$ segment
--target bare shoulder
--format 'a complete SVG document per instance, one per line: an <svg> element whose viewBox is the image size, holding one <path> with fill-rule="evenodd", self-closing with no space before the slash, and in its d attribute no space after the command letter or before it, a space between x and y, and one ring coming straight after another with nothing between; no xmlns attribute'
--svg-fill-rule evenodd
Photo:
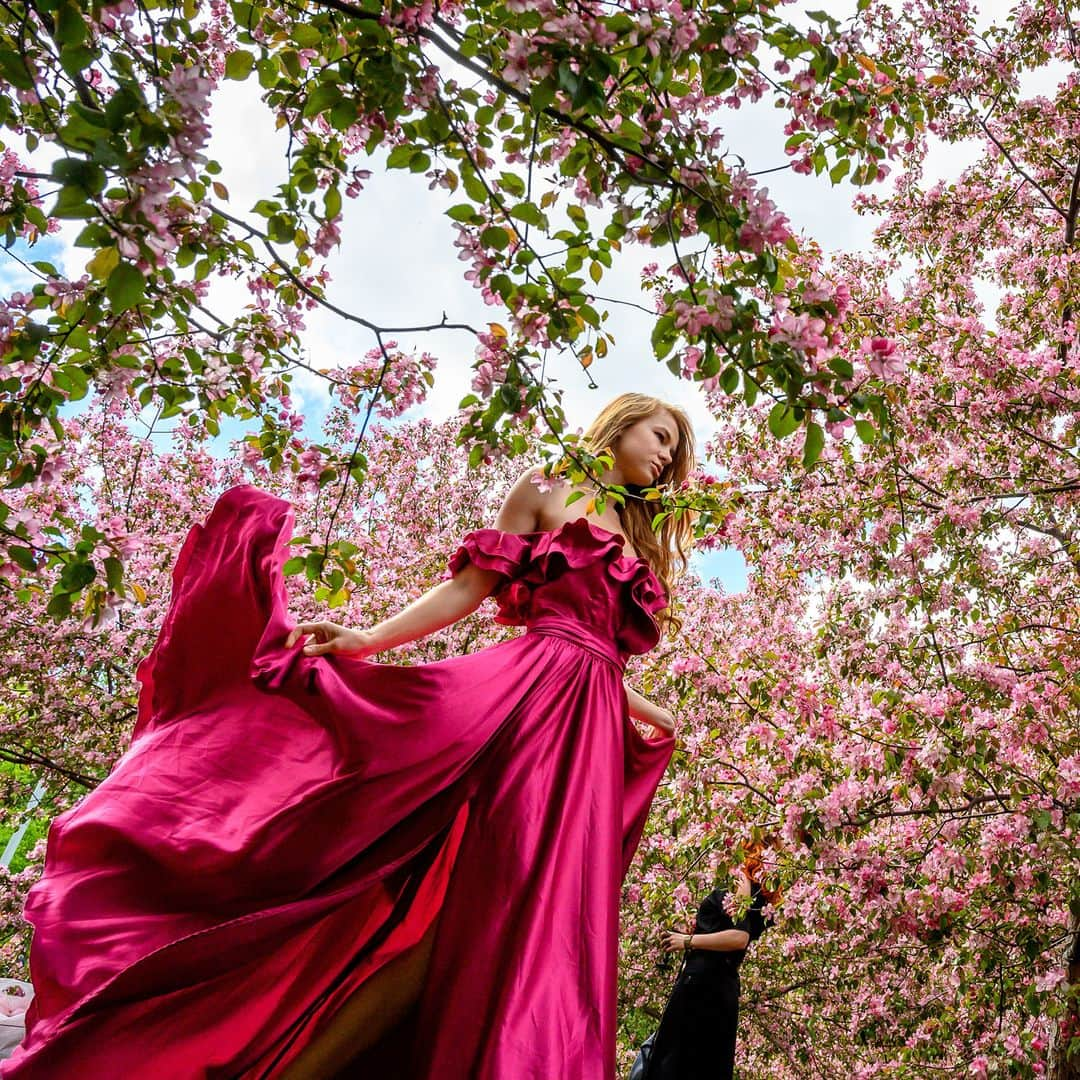
<svg viewBox="0 0 1080 1080"><path fill-rule="evenodd" d="M542 474L541 468L537 466L525 470L511 488L500 510L495 523L496 528L506 532L521 533L533 532L541 527L545 497L538 485L538 480Z"/></svg>

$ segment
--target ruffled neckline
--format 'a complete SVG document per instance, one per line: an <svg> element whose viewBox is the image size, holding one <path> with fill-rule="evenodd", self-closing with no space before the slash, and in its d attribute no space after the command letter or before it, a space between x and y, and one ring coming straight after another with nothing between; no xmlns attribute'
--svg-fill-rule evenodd
<svg viewBox="0 0 1080 1080"><path fill-rule="evenodd" d="M636 564L640 563L652 572L647 560L643 556L628 554L625 550L627 539L624 535L599 525L585 517L565 521L551 530L540 530L523 534L515 534L538 540L544 537L557 537L572 529L579 532L584 528L596 538L606 543L614 541L621 550L616 557Z"/></svg>
<svg viewBox="0 0 1080 1080"><path fill-rule="evenodd" d="M532 594L538 588L559 578L568 571L583 570L596 563L603 563L610 578L629 591L629 605L621 644L629 652L643 652L655 645L660 635L655 616L668 606L668 598L662 585L644 557L628 555L624 550L626 537L582 518L561 523L555 529L516 534L495 529L481 529L468 534L450 561L448 576L455 574L469 561L483 569L498 571L506 580L492 591L499 608L496 621L512 625L527 625L532 605Z"/></svg>

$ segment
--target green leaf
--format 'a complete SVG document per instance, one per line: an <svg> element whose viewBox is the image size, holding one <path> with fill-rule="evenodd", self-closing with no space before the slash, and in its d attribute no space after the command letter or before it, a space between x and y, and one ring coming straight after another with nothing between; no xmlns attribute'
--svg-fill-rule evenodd
<svg viewBox="0 0 1080 1080"><path fill-rule="evenodd" d="M60 51L60 60L61 66L66 73L73 76L78 74L91 65L98 55L95 50L85 45L63 47Z"/></svg>
<svg viewBox="0 0 1080 1080"><path fill-rule="evenodd" d="M62 592L73 593L78 592L94 581L97 575L97 571L93 565L87 562L79 560L73 560L65 565L61 573L58 588Z"/></svg>
<svg viewBox="0 0 1080 1080"><path fill-rule="evenodd" d="M320 577L325 560L324 554L319 551L310 551L304 560L306 575L309 580L316 580Z"/></svg>
<svg viewBox="0 0 1080 1080"><path fill-rule="evenodd" d="M320 47L324 39L323 34L318 28L307 23L297 21L292 26L290 31L293 42L298 49L308 49Z"/></svg>
<svg viewBox="0 0 1080 1080"><path fill-rule="evenodd" d="M822 427L815 422L810 422L807 426L803 457L804 467L809 468L813 467L819 459L824 446L824 432Z"/></svg>
<svg viewBox="0 0 1080 1080"><path fill-rule="evenodd" d="M484 204L487 199L487 192L485 186L471 166L463 165L461 170L462 184L468 197L477 203Z"/></svg>
<svg viewBox="0 0 1080 1080"><path fill-rule="evenodd" d="M471 204L459 204L452 207L447 211L447 215L453 220L459 222L471 222L476 216L476 208Z"/></svg>
<svg viewBox="0 0 1080 1080"><path fill-rule="evenodd" d="M352 99L344 98L330 110L330 122L337 131L347 131L357 119L358 114L356 102Z"/></svg>
<svg viewBox="0 0 1080 1080"><path fill-rule="evenodd" d="M489 247L501 250L506 248L509 243L509 239L506 229L500 226L489 226L480 233L480 241L485 247Z"/></svg>
<svg viewBox="0 0 1080 1080"><path fill-rule="evenodd" d="M34 552L30 548L19 546L13 546L8 548L6 552L7 556L25 570L32 571L36 569Z"/></svg>
<svg viewBox="0 0 1080 1080"><path fill-rule="evenodd" d="M107 180L106 172L98 165L80 158L59 158L53 164L52 175L63 184L80 187L85 193L98 194L104 190Z"/></svg>
<svg viewBox="0 0 1080 1080"><path fill-rule="evenodd" d="M55 18L55 39L62 48L81 45L88 38L88 29L83 17L75 4L64 3L60 7Z"/></svg>
<svg viewBox="0 0 1080 1080"><path fill-rule="evenodd" d="M501 188L510 195L519 198L525 196L526 187L525 182L516 174L508 172L502 172L499 178Z"/></svg>
<svg viewBox="0 0 1080 1080"><path fill-rule="evenodd" d="M537 206L530 202L522 202L512 208L509 212L510 216L525 223L546 229L548 223L546 217Z"/></svg>
<svg viewBox="0 0 1080 1080"><path fill-rule="evenodd" d="M664 315L656 321L651 336L651 342L655 356L658 360L666 357L674 345L676 337L674 322L674 317L670 315Z"/></svg>
<svg viewBox="0 0 1080 1080"><path fill-rule="evenodd" d="M305 558L301 556L296 556L286 561L283 567L282 571L285 576L293 576L304 572L306 564Z"/></svg>
<svg viewBox="0 0 1080 1080"><path fill-rule="evenodd" d="M255 58L253 54L244 50L237 50L232 52L226 57L225 66L225 75L228 79L240 81L246 79L252 72L255 62Z"/></svg>
<svg viewBox="0 0 1080 1080"><path fill-rule="evenodd" d="M310 118L330 109L340 101L342 96L340 88L332 83L323 83L318 85L308 97L303 107L302 114L305 118ZM411 146L408 152L412 152Z"/></svg>
<svg viewBox="0 0 1080 1080"><path fill-rule="evenodd" d="M778 438L784 438L796 430L799 424L791 407L783 403L777 403L770 412L768 420L768 426L773 435Z"/></svg>
<svg viewBox="0 0 1080 1080"><path fill-rule="evenodd" d="M130 263L121 263L110 274L106 287L106 294L113 308L118 311L125 311L141 302L145 294L146 281L142 273Z"/></svg>
<svg viewBox="0 0 1080 1080"><path fill-rule="evenodd" d="M706 94L711 96L721 94L735 85L738 77L735 68L728 66L713 68L706 73L703 82L703 89Z"/></svg>
<svg viewBox="0 0 1080 1080"><path fill-rule="evenodd" d="M876 441L877 436L877 432L873 424L865 420L855 420L855 426L857 434L863 443L870 444Z"/></svg>
<svg viewBox="0 0 1080 1080"><path fill-rule="evenodd" d="M829 175L832 183L837 184L847 175L851 167L851 162L849 158L842 158L830 171Z"/></svg>
<svg viewBox="0 0 1080 1080"><path fill-rule="evenodd" d="M68 616L71 610L72 599L70 593L62 592L53 595L50 600L47 606L46 611L48 615L58 621Z"/></svg>
<svg viewBox="0 0 1080 1080"><path fill-rule="evenodd" d="M104 559L104 566L108 588L113 592L117 592L121 591L123 580L123 566L120 560L115 557L111 556Z"/></svg>
<svg viewBox="0 0 1080 1080"><path fill-rule="evenodd" d="M387 167L392 168L403 168L408 166L414 153L414 146L407 144L395 146L390 152L387 157Z"/></svg>
<svg viewBox="0 0 1080 1080"><path fill-rule="evenodd" d="M0 70L9 83L17 89L30 90L34 89L34 80L28 70L23 56L13 49L0 49Z"/></svg>
<svg viewBox="0 0 1080 1080"><path fill-rule="evenodd" d="M550 107L555 102L555 87L552 79L548 77L532 86L530 92L530 106L537 113Z"/></svg>
<svg viewBox="0 0 1080 1080"><path fill-rule="evenodd" d="M56 370L53 377L55 385L67 395L69 400L81 400L86 394L89 388L88 376L82 369L73 364L69 364Z"/></svg>
<svg viewBox="0 0 1080 1080"><path fill-rule="evenodd" d="M87 263L86 270L95 280L106 280L119 263L120 257L117 248L112 246L103 248Z"/></svg>
<svg viewBox="0 0 1080 1080"><path fill-rule="evenodd" d="M79 185L70 185L62 188L58 194L56 203L50 212L51 217L74 219L90 217L92 209L87 201L85 192Z"/></svg>
<svg viewBox="0 0 1080 1080"><path fill-rule="evenodd" d="M700 369L701 376L705 379L709 379L717 376L720 372L722 360L710 342L706 347L704 359L702 362Z"/></svg>

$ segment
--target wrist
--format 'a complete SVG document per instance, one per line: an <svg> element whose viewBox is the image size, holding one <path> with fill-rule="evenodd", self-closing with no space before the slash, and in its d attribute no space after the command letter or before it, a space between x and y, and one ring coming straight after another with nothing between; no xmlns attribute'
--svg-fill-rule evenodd
<svg viewBox="0 0 1080 1080"><path fill-rule="evenodd" d="M662 708L654 707L653 714L650 718L649 722L655 727L668 734L673 734L675 729L674 718L668 710Z"/></svg>
<svg viewBox="0 0 1080 1080"><path fill-rule="evenodd" d="M374 653L381 651L387 647L379 641L376 634L372 630L363 629L351 631L351 640L349 652L365 657Z"/></svg>

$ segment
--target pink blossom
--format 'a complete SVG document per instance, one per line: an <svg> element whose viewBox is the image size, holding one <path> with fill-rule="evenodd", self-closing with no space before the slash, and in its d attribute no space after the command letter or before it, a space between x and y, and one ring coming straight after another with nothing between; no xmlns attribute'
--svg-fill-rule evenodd
<svg viewBox="0 0 1080 1080"><path fill-rule="evenodd" d="M906 365L901 355L896 355L897 347L894 341L880 337L863 340L861 351L866 357L867 366L874 375L886 382L895 382L905 373Z"/></svg>
<svg viewBox="0 0 1080 1080"><path fill-rule="evenodd" d="M332 250L340 245L340 224L341 220L340 216L333 220L324 221L318 231L312 245L317 254L324 257L328 256Z"/></svg>
<svg viewBox="0 0 1080 1080"><path fill-rule="evenodd" d="M774 321L769 331L770 336L799 350L808 351L824 348L829 342L823 333L826 325L824 320L806 313L794 315L786 315Z"/></svg>
<svg viewBox="0 0 1080 1080"><path fill-rule="evenodd" d="M558 476L547 476L540 470L536 470L530 477L530 482L536 486L540 493L546 494L558 488L566 485L566 481Z"/></svg>
<svg viewBox="0 0 1080 1080"><path fill-rule="evenodd" d="M776 209L775 205L768 197L768 188L761 188L753 192L749 197L747 204L747 219L741 227L739 233L740 244L759 255L768 246L779 246L786 242L791 235L787 216Z"/></svg>

